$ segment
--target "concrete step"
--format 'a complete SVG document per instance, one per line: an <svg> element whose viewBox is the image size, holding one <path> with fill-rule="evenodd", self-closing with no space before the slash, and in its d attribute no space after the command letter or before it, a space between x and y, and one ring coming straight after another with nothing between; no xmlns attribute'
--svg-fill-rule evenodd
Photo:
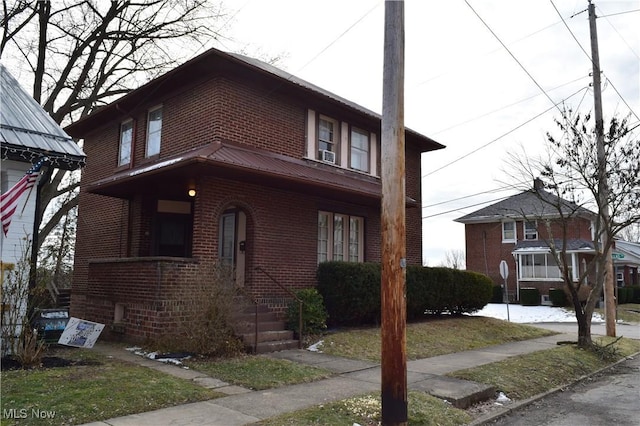
<svg viewBox="0 0 640 426"><path fill-rule="evenodd" d="M299 344L298 340L284 340L280 341L274 341L258 343L256 353L261 354L274 352L291 349L297 349ZM251 345L250 350L254 349Z"/></svg>
<svg viewBox="0 0 640 426"><path fill-rule="evenodd" d="M423 391L435 397L448 401L455 407L461 409L465 409L479 402L485 401L489 399L495 398L496 389L492 386L475 382L444 376L436 376L420 382L410 384L410 389Z"/></svg>
<svg viewBox="0 0 640 426"><path fill-rule="evenodd" d="M283 321L265 321L258 323L258 332L267 331L278 331L285 330L286 323ZM253 321L249 322L243 322L238 322L234 324L233 328L237 334L249 334L255 332L255 325Z"/></svg>
<svg viewBox="0 0 640 426"><path fill-rule="evenodd" d="M293 340L294 331L289 330L279 330L275 331L263 331L258 333L257 339L258 343L274 341L289 340ZM255 337L255 333L248 333L239 335L243 341L247 345L253 345Z"/></svg>

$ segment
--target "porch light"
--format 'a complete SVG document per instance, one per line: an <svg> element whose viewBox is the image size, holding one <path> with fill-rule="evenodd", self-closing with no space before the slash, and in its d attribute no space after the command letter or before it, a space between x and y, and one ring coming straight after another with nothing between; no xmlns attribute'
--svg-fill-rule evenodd
<svg viewBox="0 0 640 426"><path fill-rule="evenodd" d="M194 179L190 179L188 183L188 190L187 192L188 196L192 198L196 196L197 191L196 190L196 186L195 181Z"/></svg>

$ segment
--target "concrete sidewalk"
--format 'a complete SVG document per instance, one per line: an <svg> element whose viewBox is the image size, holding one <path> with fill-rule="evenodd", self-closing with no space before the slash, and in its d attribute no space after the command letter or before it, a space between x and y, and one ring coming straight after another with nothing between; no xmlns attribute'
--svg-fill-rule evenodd
<svg viewBox="0 0 640 426"><path fill-rule="evenodd" d="M95 348L108 355L162 371L197 383L220 392L227 393L226 397L110 419L88 424L92 426L211 425L229 426L249 424L281 414L380 390L381 373L379 365L302 350L291 350L274 353L269 356L324 368L335 373L334 377L314 382L261 391L254 391L231 385L198 372L143 358L120 348L103 344ZM421 390L435 396L464 404L475 402L464 398L488 397L495 391L486 385L449 378L442 375L449 372L499 361L510 357L555 347L558 341L577 340L577 325L563 325L545 324L543 328L562 329L562 334L519 342L514 342L468 351L407 362L408 386L410 390ZM618 335L640 339L640 329L637 325L618 327Z"/></svg>

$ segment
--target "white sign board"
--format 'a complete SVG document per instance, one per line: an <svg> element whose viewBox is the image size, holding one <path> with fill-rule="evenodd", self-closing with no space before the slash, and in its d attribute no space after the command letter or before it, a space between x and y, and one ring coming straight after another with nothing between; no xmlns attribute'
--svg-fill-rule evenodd
<svg viewBox="0 0 640 426"><path fill-rule="evenodd" d="M60 344L77 347L92 348L97 340L105 325L72 317L68 321L67 325L59 339L58 343Z"/></svg>

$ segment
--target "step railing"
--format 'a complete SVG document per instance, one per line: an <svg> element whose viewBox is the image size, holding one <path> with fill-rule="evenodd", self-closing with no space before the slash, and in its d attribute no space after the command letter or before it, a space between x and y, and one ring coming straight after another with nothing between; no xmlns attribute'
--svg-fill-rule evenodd
<svg viewBox="0 0 640 426"><path fill-rule="evenodd" d="M258 300L249 293L245 288L239 286L235 286L236 290L243 296L251 302L254 306L254 338L253 353L255 354L257 353L258 341L259 317L258 312L259 304Z"/></svg>
<svg viewBox="0 0 640 426"><path fill-rule="evenodd" d="M270 280L287 293L298 302L299 306L298 312L299 316L298 321L299 328L298 345L298 349L302 348L303 323L302 319L303 305L303 301L293 292L282 284L272 276L263 268L260 266L258 266L254 269L265 274Z"/></svg>

